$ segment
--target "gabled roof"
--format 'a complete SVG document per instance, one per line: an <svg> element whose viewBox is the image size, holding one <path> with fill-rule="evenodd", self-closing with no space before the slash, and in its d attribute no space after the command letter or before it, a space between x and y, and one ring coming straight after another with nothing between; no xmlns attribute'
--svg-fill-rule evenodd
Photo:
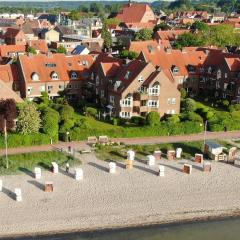
<svg viewBox="0 0 240 240"><path fill-rule="evenodd" d="M10 88L0 79L0 99L13 99L18 103L24 102L23 101L23 99L18 96L16 92L15 92Z"/></svg>
<svg viewBox="0 0 240 240"><path fill-rule="evenodd" d="M151 51L158 51L160 46L159 45L157 41L153 40L149 40L147 41L132 41L129 46L129 48L128 46L129 51L133 51L139 53L144 49L149 51L153 50Z"/></svg>
<svg viewBox="0 0 240 240"><path fill-rule="evenodd" d="M117 14L116 18L117 18L122 22L129 23L148 22L150 21L148 20L155 20L153 16L152 18L151 15L147 21L142 17L145 15L146 12L149 15L153 14L154 17L154 15L152 10L148 4L140 3L133 3L129 4L126 4L123 8L122 12L118 14Z"/></svg>
<svg viewBox="0 0 240 240"><path fill-rule="evenodd" d="M120 69L120 67L123 65L119 62L118 61L114 62L106 63L101 63L102 68L104 73L106 77L111 78L111 77L115 77L117 73Z"/></svg>
<svg viewBox="0 0 240 240"><path fill-rule="evenodd" d="M32 83L32 76L35 72L39 76L40 82L52 82L51 75L55 71L59 77L59 81L71 81L71 72L75 72L78 73L78 80L86 80L89 76L90 69L93 63L93 57L90 55L83 55L67 56L64 54L51 54L48 56L44 54L37 54L39 55L29 56L23 55L19 57L20 64L24 73L26 83L27 82Z"/></svg>
<svg viewBox="0 0 240 240"><path fill-rule="evenodd" d="M21 29L13 28L8 28L6 32L4 33L3 37L6 38L11 38L15 37L21 32L23 31Z"/></svg>
<svg viewBox="0 0 240 240"><path fill-rule="evenodd" d="M38 40L29 40L28 42L28 46L30 46L39 51L42 53L46 53L48 52L48 48L47 44L45 40L40 39Z"/></svg>
<svg viewBox="0 0 240 240"><path fill-rule="evenodd" d="M16 82L19 81L18 75L17 66L13 64L9 64L5 65L0 65L0 80L6 83L12 82Z"/></svg>
<svg viewBox="0 0 240 240"><path fill-rule="evenodd" d="M235 72L239 71L240 73L240 57L225 57L224 60L226 61L227 65L228 66L230 71L234 71Z"/></svg>
<svg viewBox="0 0 240 240"><path fill-rule="evenodd" d="M8 53L25 53L26 51L26 46L24 45L0 45L0 55L1 57L5 57L8 56Z"/></svg>
<svg viewBox="0 0 240 240"><path fill-rule="evenodd" d="M183 29L185 30L170 30L162 31L158 31L155 36L160 39L163 40L175 41L179 35L183 35L182 34L190 32L190 30L189 30Z"/></svg>

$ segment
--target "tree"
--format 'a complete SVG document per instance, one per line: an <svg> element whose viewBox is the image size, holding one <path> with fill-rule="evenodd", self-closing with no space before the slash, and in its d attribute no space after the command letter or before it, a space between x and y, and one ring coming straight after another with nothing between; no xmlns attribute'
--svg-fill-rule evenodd
<svg viewBox="0 0 240 240"><path fill-rule="evenodd" d="M69 105L62 105L60 109L59 108L60 120L60 131L61 133L65 133L71 129L74 125L76 120L74 114L74 109Z"/></svg>
<svg viewBox="0 0 240 240"><path fill-rule="evenodd" d="M135 40L138 41L142 41L151 40L153 35L153 30L151 29L142 29L136 33Z"/></svg>
<svg viewBox="0 0 240 240"><path fill-rule="evenodd" d="M195 46L193 47L204 46L206 44L204 39L199 35L191 33L185 33L181 35L180 35L176 41L175 46L176 48L180 49L186 47Z"/></svg>
<svg viewBox="0 0 240 240"><path fill-rule="evenodd" d="M60 45L57 49L57 53L61 53L66 54L67 52L67 50L64 46Z"/></svg>
<svg viewBox="0 0 240 240"><path fill-rule="evenodd" d="M27 134L36 133L39 131L41 124L40 113L38 112L35 104L31 102L26 102L19 104L18 109L19 107L19 111L17 123L17 131L22 134Z"/></svg>
<svg viewBox="0 0 240 240"><path fill-rule="evenodd" d="M192 28L193 30L197 30L200 31L205 32L209 31L209 27L206 23L198 21L197 21L192 24Z"/></svg>
<svg viewBox="0 0 240 240"><path fill-rule="evenodd" d="M114 25L119 25L121 21L119 19L115 18L108 18L110 19L105 19L105 23L107 26Z"/></svg>
<svg viewBox="0 0 240 240"><path fill-rule="evenodd" d="M101 35L104 40L104 43L105 47L109 49L110 47L111 49L112 43L112 38L111 34L108 29L106 23L104 22L102 30Z"/></svg>
<svg viewBox="0 0 240 240"><path fill-rule="evenodd" d="M163 22L162 23L155 25L155 28L154 26L153 31L154 33L160 30L164 31L165 30L170 30L171 28L167 23Z"/></svg>
<svg viewBox="0 0 240 240"><path fill-rule="evenodd" d="M36 49L30 46L28 46L27 51L27 52L32 54L34 55L38 54L37 53Z"/></svg>
<svg viewBox="0 0 240 240"><path fill-rule="evenodd" d="M140 55L138 53L133 51L123 50L120 54L120 58L126 59L127 58L131 60L135 59Z"/></svg>
<svg viewBox="0 0 240 240"><path fill-rule="evenodd" d="M17 114L16 103L14 99L8 99L4 100L0 100L0 131L3 132L4 130L4 126L5 126L4 122L6 119L6 126L7 130L12 130L15 126L15 119L17 118Z"/></svg>
<svg viewBox="0 0 240 240"><path fill-rule="evenodd" d="M160 121L160 116L158 112L151 112L147 114L146 120L147 124L151 126L158 125Z"/></svg>
<svg viewBox="0 0 240 240"><path fill-rule="evenodd" d="M59 127L58 123L59 124L60 117L58 112L55 110L51 108L48 107L43 111L42 116L42 129L44 133L49 135L52 138L57 138L58 134Z"/></svg>
<svg viewBox="0 0 240 240"><path fill-rule="evenodd" d="M181 95L181 98L184 99L185 99L187 95L187 91L183 88L182 87L180 91Z"/></svg>
<svg viewBox="0 0 240 240"><path fill-rule="evenodd" d="M48 93L44 91L45 92L41 92L41 97L39 98L40 100L40 104L47 106L48 106L50 101L49 102L49 97Z"/></svg>
<svg viewBox="0 0 240 240"><path fill-rule="evenodd" d="M193 99L189 98L187 98L186 100L185 98L184 104L185 112L194 112L196 109L196 103Z"/></svg>
<svg viewBox="0 0 240 240"><path fill-rule="evenodd" d="M80 11L78 10L72 10L68 16L70 19L74 21L75 19L75 21L80 20L82 16L81 15Z"/></svg>

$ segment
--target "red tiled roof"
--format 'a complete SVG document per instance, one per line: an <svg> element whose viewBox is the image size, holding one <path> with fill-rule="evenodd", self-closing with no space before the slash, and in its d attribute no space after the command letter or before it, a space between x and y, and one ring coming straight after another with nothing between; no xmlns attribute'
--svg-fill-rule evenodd
<svg viewBox="0 0 240 240"><path fill-rule="evenodd" d="M101 63L101 65L105 74L106 77L113 77L117 74L117 70L118 72L120 67L121 67L121 64L118 62L112 62L110 63Z"/></svg>
<svg viewBox="0 0 240 240"><path fill-rule="evenodd" d="M129 48L128 46L129 51L133 51L139 53L145 49L146 50L152 49L154 51L159 50L159 46L160 47L157 41L153 40L149 40L147 41L133 41L131 42Z"/></svg>
<svg viewBox="0 0 240 240"><path fill-rule="evenodd" d="M90 69L93 63L93 57L90 55L81 55L67 56L63 54L53 54L49 56L42 54L33 56L29 56L23 55L18 58L20 62L22 67L22 71L24 71L24 75L27 82L32 82L32 74L36 72L39 76L41 82L49 82L53 81L51 78L51 73L56 72L59 77L59 81L71 81L71 72L75 72L78 73L78 80L83 80L89 77L85 75L85 74L90 72L89 68ZM85 65L82 63L86 60L89 64ZM53 66L46 67L47 63Z"/></svg>
<svg viewBox="0 0 240 240"><path fill-rule="evenodd" d="M232 71L240 71L240 57L226 57L225 60L231 72Z"/></svg>
<svg viewBox="0 0 240 240"><path fill-rule="evenodd" d="M134 3L130 4L126 4L123 8L122 12L117 15L116 18L118 18L121 22L130 23L148 22L154 20L155 20L154 14L152 10L148 4ZM148 13L148 18L144 19L143 20L143 16L146 14L144 13Z"/></svg>
<svg viewBox="0 0 240 240"><path fill-rule="evenodd" d="M16 37L22 30L21 29L13 28L8 28L6 32L4 33L3 37L6 38L6 37L11 38Z"/></svg>
<svg viewBox="0 0 240 240"><path fill-rule="evenodd" d="M42 53L46 53L48 52L48 48L47 44L45 40L29 40L28 43L28 45L34 48L34 49L38 50Z"/></svg>
<svg viewBox="0 0 240 240"><path fill-rule="evenodd" d="M0 80L1 80L6 83L11 82L15 82L19 81L18 75L17 66L13 64L9 64L7 65L0 65Z"/></svg>
<svg viewBox="0 0 240 240"><path fill-rule="evenodd" d="M156 24L156 22L154 22L150 21L152 22L140 23L142 22L130 23L125 23L125 26L130 29L140 29L144 28L149 29L153 29Z"/></svg>
<svg viewBox="0 0 240 240"><path fill-rule="evenodd" d="M0 55L1 57L5 57L8 56L8 53L25 53L26 51L26 46L24 45L0 45Z"/></svg>
<svg viewBox="0 0 240 240"><path fill-rule="evenodd" d="M178 36L183 34L186 33L190 32L190 30L186 30L186 29L184 30L174 30L158 31L155 36L155 37L162 40L167 40L172 41L176 40Z"/></svg>

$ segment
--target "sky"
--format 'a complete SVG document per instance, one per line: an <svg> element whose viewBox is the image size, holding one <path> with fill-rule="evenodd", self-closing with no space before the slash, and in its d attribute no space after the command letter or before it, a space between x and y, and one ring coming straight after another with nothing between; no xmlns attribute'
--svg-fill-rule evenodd
<svg viewBox="0 0 240 240"><path fill-rule="evenodd" d="M22 0L20 1L22 2L29 2L27 1L36 2L49 2L64 1L70 1L68 2L73 1L94 1L98 2L97 1L101 2L102 0ZM142 2L152 2L156 0L135 0L133 1ZM8 2L10 1L17 2L21 0L1 0L0 1L1 2ZM105 1L129 1L127 0L104 0Z"/></svg>

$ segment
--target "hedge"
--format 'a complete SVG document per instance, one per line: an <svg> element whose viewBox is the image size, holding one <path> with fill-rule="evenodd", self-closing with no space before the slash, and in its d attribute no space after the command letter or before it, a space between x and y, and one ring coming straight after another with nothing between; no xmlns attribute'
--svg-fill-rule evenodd
<svg viewBox="0 0 240 240"><path fill-rule="evenodd" d="M200 123L192 122L186 122L176 123L174 124L163 122L156 126L150 127L152 126L136 127L121 127L109 129L105 129L83 128L80 127L72 129L70 132L71 140L77 141L80 140L86 140L88 136L95 136L106 135L113 138L125 138L142 137L161 136L174 135L187 134L198 133L203 131L203 127Z"/></svg>
<svg viewBox="0 0 240 240"><path fill-rule="evenodd" d="M36 134L23 135L21 134L8 134L8 147L10 148L27 146L42 145L46 144L50 144L50 137L47 135L42 133L38 133ZM4 139L4 135L0 135L0 148L4 148L5 146ZM53 139L53 142L57 142L57 138Z"/></svg>

